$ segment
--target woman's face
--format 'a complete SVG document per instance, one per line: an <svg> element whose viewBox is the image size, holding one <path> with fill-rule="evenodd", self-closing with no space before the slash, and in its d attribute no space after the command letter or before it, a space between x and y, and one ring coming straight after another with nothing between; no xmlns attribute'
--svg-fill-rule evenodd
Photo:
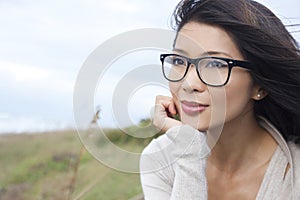
<svg viewBox="0 0 300 200"><path fill-rule="evenodd" d="M239 67L232 68L230 78L227 84L221 87L213 87L205 85L199 78L196 71L195 66L191 65L184 79L178 82L170 82L169 87L180 116L183 123L188 124L201 131L205 131L210 127L226 124L236 119L242 119L245 114L252 111L253 103L252 98L256 95L257 89L253 84L250 74L247 70ZM191 58L197 58L206 56L210 56L228 58L238 60L244 60L244 59L231 37L222 29L218 27L196 22L190 22L183 26L178 34L174 48L174 53L182 55Z"/></svg>

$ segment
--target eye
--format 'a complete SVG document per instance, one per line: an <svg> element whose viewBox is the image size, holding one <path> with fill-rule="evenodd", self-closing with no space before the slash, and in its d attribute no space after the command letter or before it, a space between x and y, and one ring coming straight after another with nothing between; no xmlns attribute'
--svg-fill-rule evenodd
<svg viewBox="0 0 300 200"><path fill-rule="evenodd" d="M178 56L170 56L166 58L165 61L170 64L173 65L185 65L186 62L184 61L186 60Z"/></svg>
<svg viewBox="0 0 300 200"><path fill-rule="evenodd" d="M207 61L206 67L211 68L221 68L226 67L228 66L226 62L222 60L212 60L208 62Z"/></svg>
<svg viewBox="0 0 300 200"><path fill-rule="evenodd" d="M173 64L176 65L183 65L184 64L184 60L180 58L174 58L173 60Z"/></svg>

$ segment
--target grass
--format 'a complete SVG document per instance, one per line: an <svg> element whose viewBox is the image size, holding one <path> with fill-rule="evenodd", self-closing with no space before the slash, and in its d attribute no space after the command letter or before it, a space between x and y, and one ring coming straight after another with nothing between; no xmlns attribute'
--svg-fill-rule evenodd
<svg viewBox="0 0 300 200"><path fill-rule="evenodd" d="M39 134L18 134L0 135L0 199L4 200L17 199L28 199L32 200L39 199L48 200L52 199L59 200L75 199L92 200L96 199L115 200L129 199L141 193L142 192L140 184L139 175L121 172L117 171L106 166L98 161L84 149L80 157L79 153L82 146L75 131L70 130L68 131L61 131ZM135 152L140 152L150 142L151 138L143 139L136 139L132 137L124 135L124 132L112 129L106 132L109 139L116 145L123 149ZM70 190L75 167L77 167L76 180L72 194L70 196ZM131 127L132 131L138 133L140 128ZM101 138L98 138L98 145L101 146ZM76 162L80 159L79 164Z"/></svg>

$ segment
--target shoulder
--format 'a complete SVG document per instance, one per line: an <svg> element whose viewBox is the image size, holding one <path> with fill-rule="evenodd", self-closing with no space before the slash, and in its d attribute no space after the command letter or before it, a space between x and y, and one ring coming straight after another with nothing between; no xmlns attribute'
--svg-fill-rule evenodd
<svg viewBox="0 0 300 200"><path fill-rule="evenodd" d="M156 152L160 152L166 147L172 143L172 142L169 137L168 138L166 134L164 134L158 137L159 138L154 139L146 146L142 152L142 155L151 154L155 153Z"/></svg>
<svg viewBox="0 0 300 200"><path fill-rule="evenodd" d="M141 154L140 161L140 167L142 171L146 172L157 171L170 167L172 160L170 157L170 153L165 149L173 142L164 134L155 139L152 140L144 149Z"/></svg>
<svg viewBox="0 0 300 200"><path fill-rule="evenodd" d="M294 141L290 141L287 143L290 150L293 162L293 165L300 170L300 144L296 144Z"/></svg>
<svg viewBox="0 0 300 200"><path fill-rule="evenodd" d="M289 141L288 144L291 154L292 158L293 170L293 174L294 190L294 194L295 194L297 198L300 197L300 191L294 189L297 188L300 188L300 144L296 144L295 142L291 141Z"/></svg>
<svg viewBox="0 0 300 200"><path fill-rule="evenodd" d="M140 157L140 173L142 182L144 185L147 184L161 185L161 183L167 184L167 185L171 186L175 175L174 172L172 159L170 158L170 154L165 150L167 146L171 143L171 140L164 134L153 140L144 148Z"/></svg>

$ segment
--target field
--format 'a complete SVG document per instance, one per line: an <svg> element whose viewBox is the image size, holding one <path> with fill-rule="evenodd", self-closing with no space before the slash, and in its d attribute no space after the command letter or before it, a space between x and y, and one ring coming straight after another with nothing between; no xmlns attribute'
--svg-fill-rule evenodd
<svg viewBox="0 0 300 200"><path fill-rule="evenodd" d="M76 131L73 130L61 131L45 133L27 134L14 134L0 135L0 171L0 200L59 200L82 199L87 200L104 199L106 200L141 199L136 197L141 195L142 191L138 174L126 173L109 168L98 161L84 148L83 148ZM108 135L111 141L117 143L123 148L142 150L147 143L149 143L150 139L145 139L141 142L123 135L119 130L111 130Z"/></svg>

